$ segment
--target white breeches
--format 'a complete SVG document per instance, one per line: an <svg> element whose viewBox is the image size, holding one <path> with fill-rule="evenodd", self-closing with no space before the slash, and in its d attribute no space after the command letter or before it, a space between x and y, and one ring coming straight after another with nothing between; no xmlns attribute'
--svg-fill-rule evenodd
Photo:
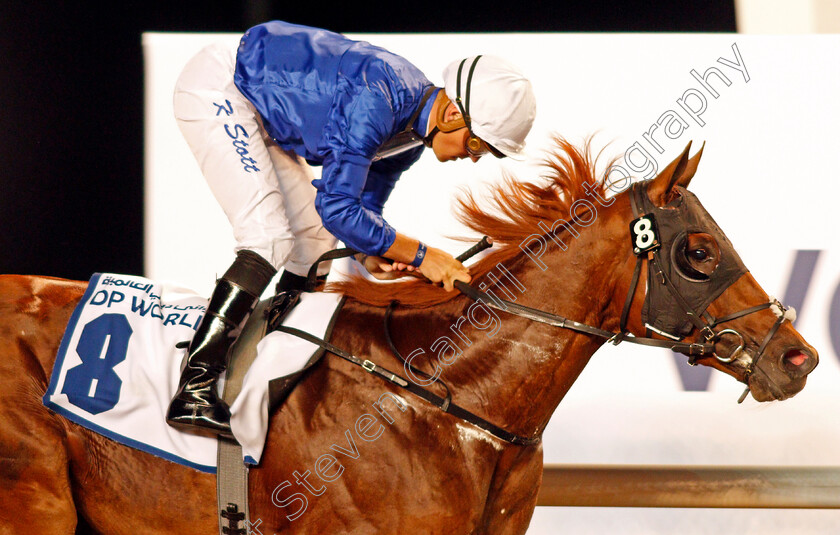
<svg viewBox="0 0 840 535"><path fill-rule="evenodd" d="M293 152L283 150L268 136L254 107L238 90L234 84L235 49L223 44L207 46L187 63L177 82L174 94L174 113L179 127L195 157L213 194L231 223L236 243L235 250L249 249L261 255L279 270L282 266L296 275L306 275L312 263L322 254L336 247L337 240L323 226L314 206L316 190L311 184L313 177L311 169L304 160ZM318 272L323 276L329 269L329 263L323 263Z"/></svg>

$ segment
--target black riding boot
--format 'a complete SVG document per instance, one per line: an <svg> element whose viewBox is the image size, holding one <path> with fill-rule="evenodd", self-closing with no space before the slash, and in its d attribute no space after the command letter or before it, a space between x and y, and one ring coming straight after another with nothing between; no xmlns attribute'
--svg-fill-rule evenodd
<svg viewBox="0 0 840 535"><path fill-rule="evenodd" d="M245 250L238 253L237 258L222 278L218 280L204 316L189 347L187 361L181 375L178 391L170 404L166 419L169 425L182 430L231 436L229 408L217 394L217 379L227 366L227 353L235 338L232 334L250 314L255 303L276 272L271 265L256 253Z"/></svg>

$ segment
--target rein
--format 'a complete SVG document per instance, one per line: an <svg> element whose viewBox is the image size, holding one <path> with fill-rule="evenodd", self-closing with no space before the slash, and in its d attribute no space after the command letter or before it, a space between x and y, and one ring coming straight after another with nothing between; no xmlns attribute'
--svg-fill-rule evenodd
<svg viewBox="0 0 840 535"><path fill-rule="evenodd" d="M746 353L748 358L743 382L748 385L749 378L758 368L757 364L767 346L784 321L795 319L795 311L787 309L776 299L716 319L705 311L698 314L688 303L662 268L659 247L659 237L654 233L655 238L642 250L638 247L633 248L637 258L631 282L621 314L619 332L609 331L554 314L512 302L489 294L461 281L455 281L454 286L467 297L497 310L549 325L601 338L615 345L624 341L644 346L665 348L687 356L689 365L696 365L697 358L709 355L724 363L731 363ZM384 332L390 351L404 364L405 369L438 383L445 389L446 395L442 397L366 359L361 359L326 341L294 328L279 326L275 329L304 339L362 368L366 371L415 394L443 411L470 423L507 442L518 445L535 445L541 441L541 437L524 437L505 430L483 418L453 403L450 389L444 382L415 367L406 361L393 342L390 324L393 311L399 303L393 300L386 310L384 317ZM645 324L648 333L653 332L671 340L634 336L625 329L644 260L648 262L648 267L662 283L694 326L702 336L703 342L683 342L680 338ZM769 308L776 314L778 319L768 331L754 357L746 352L744 337L736 330L727 328L716 332L714 328L722 324ZM357 251L347 248L326 253L310 268L308 290L314 289L318 265L323 261L354 255ZM715 345L725 334L738 337L739 344L727 358L715 353ZM634 217L638 218L631 225L643 218L653 219L653 214L640 215L639 204L635 196L646 194L638 183L634 185L630 198ZM493 245L486 235L481 241L456 258L462 262ZM737 402L744 400L749 391L748 386Z"/></svg>
<svg viewBox="0 0 840 535"><path fill-rule="evenodd" d="M531 320L550 325L604 338L608 342L616 345L622 341L648 346L666 348L676 352L691 356L702 356L714 351L714 343L689 343L672 341L643 337L628 336L629 333L609 331L575 321L559 315L553 314L492 296L467 284L456 280L455 287L471 299L475 301L481 301L492 308Z"/></svg>
<svg viewBox="0 0 840 535"><path fill-rule="evenodd" d="M474 301L480 300L491 308L542 323L604 338L607 342L617 345L623 341L648 346L665 348L689 356L689 364L695 365L697 357L711 354L724 363L732 362L743 352L744 346L743 335L732 329L725 329L718 332L711 331L714 326L766 309L777 307L782 311L787 311L777 300L752 307L707 323L702 323L702 329L706 343L693 343L632 336L622 328L621 332L608 331L563 317L492 296L461 281L455 281L455 287ZM742 342L730 357L724 358L717 355L714 350L715 341L725 334L735 334ZM757 357L750 362L747 368L747 377L753 372L759 359L770 340L787 317L782 313L767 334L760 347ZM632 285L628 295L628 302L632 301L635 285Z"/></svg>
<svg viewBox="0 0 840 535"><path fill-rule="evenodd" d="M767 346L784 321L795 319L795 311L787 309L776 299L716 319L705 311L699 314L690 306L661 267L657 235L645 250L634 248L637 258L631 282L621 314L619 332L612 332L493 296L461 281L455 281L454 286L472 300L482 302L494 309L542 323L602 338L616 346L623 341L646 346L666 348L689 357L688 363L695 366L697 358L711 354L722 363L731 363L745 353L745 339L738 331L729 328L714 332L714 328L724 323L770 308L778 319L768 331L754 356L748 354L749 360L746 365L744 383L748 384L749 377L758 369L757 365ZM648 332L653 331L671 340L656 339L649 336L637 337L627 332L626 325L644 261L648 262L649 266L667 289L689 319L699 331L703 339L703 343L683 342L679 338L646 325ZM733 335L739 339L739 344L728 357L722 357L715 352L715 344L725 335ZM630 196L634 218L640 218L640 212L636 196L645 194L641 185L635 183ZM742 403L749 391L748 386L737 402ZM653 214L646 214L641 217L653 218Z"/></svg>
<svg viewBox="0 0 840 535"><path fill-rule="evenodd" d="M538 445L541 441L541 437L525 437L512 433L453 403L451 393L447 385L438 379L434 380L445 388L446 395L442 397L403 377L366 359L362 359L324 340L299 329L278 325L274 329L303 339L345 360L362 368L369 373L410 392L436 406L441 410L473 425L508 443L524 446ZM325 253L311 266L307 279L307 291L312 291L317 283L317 267L322 262L355 255L358 251L348 248L342 248ZM392 352L401 362L415 373L428 377L429 375L407 363L394 344L390 332L390 316L398 303L394 300L385 312L384 327L386 340ZM487 236L456 258L462 262L493 245Z"/></svg>

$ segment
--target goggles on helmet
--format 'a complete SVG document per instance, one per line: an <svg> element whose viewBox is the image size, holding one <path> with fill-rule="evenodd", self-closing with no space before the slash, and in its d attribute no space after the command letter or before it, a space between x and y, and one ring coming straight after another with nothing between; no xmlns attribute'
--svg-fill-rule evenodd
<svg viewBox="0 0 840 535"><path fill-rule="evenodd" d="M459 65L457 73L456 90L456 97L455 102L461 113L467 128L470 134L466 142L466 148L469 155L475 157L479 157L489 152L498 158L503 158L506 156L491 145L474 134L471 127L471 118L469 114L470 89L473 75L477 63L482 56L476 56L471 65L467 77L464 99L461 99L461 79L463 68L468 58L463 59Z"/></svg>

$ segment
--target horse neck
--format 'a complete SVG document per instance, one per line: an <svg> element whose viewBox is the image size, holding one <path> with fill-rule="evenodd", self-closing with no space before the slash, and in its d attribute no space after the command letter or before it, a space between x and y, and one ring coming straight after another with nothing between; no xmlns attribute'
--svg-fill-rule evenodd
<svg viewBox="0 0 840 535"><path fill-rule="evenodd" d="M471 342L456 362L442 372L441 379L452 387L456 402L470 408L482 407L478 414L507 429L526 436L541 434L555 409L603 340L502 312L495 312L479 303L468 302L460 317L470 321L461 321L461 340L453 339L457 344L467 339ZM604 210L600 218L573 238L568 232L563 239L566 251L555 245L552 251L541 257L542 267L526 254L521 254L503 268L496 266L497 282L493 292L495 296L509 299L514 296L515 302L597 327L614 326L626 291L626 267L632 265L620 244L628 238L622 232L628 222L621 209Z"/></svg>

